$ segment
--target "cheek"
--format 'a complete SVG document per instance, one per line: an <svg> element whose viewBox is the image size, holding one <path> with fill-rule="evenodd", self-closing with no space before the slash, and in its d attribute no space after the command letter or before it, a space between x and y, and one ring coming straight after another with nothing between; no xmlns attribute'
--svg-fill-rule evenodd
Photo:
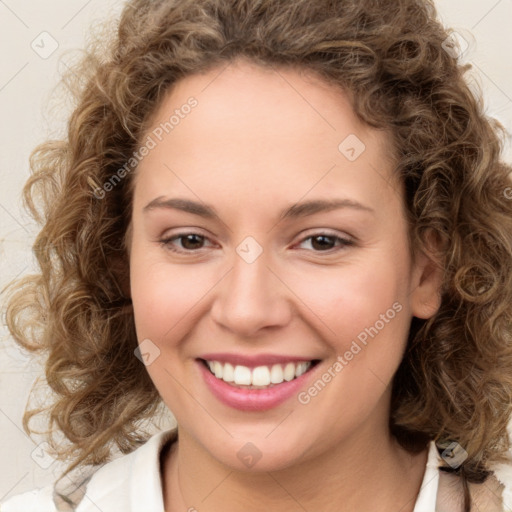
<svg viewBox="0 0 512 512"><path fill-rule="evenodd" d="M394 303L403 301L406 288L406 284L396 265L390 264L389 259L386 264L375 262L363 262L335 270L331 268L323 271L309 274L298 274L293 277L294 290L309 308L322 322L325 331L332 334L327 337L336 339L339 350L344 348L348 339L351 339L380 320L380 315L385 314L389 309L389 315L393 320L400 315L395 315L397 307L393 308Z"/></svg>
<svg viewBox="0 0 512 512"><path fill-rule="evenodd" d="M325 390L318 394L311 388L303 390L316 405L318 411L325 411L326 417L321 421L328 421L327 415L341 428L349 416L351 419L364 417L378 402L390 383L403 357L411 317L406 306L407 284L403 271L408 267L394 259L395 263L382 259L388 262L380 264L376 261L371 264L367 261L335 273L319 275L301 281L300 296L307 298L307 305L320 321L316 321L325 343L329 345L333 355L324 377L330 381ZM332 403L344 402L343 413L333 415Z"/></svg>
<svg viewBox="0 0 512 512"><path fill-rule="evenodd" d="M161 255L156 256L138 249L134 243L130 264L131 291L138 339L151 338L158 344L165 339L167 344L169 339L177 340L184 336L196 309L211 287L206 277L205 272L199 273L194 265L172 265L162 259Z"/></svg>
<svg viewBox="0 0 512 512"><path fill-rule="evenodd" d="M390 382L403 357L410 321L406 300L407 296L406 259L377 257L355 263L335 272L324 272L308 279L296 280L301 284L297 294L305 298L308 306L315 315L325 343L329 345L332 354L331 374L336 375L326 392L317 401L318 407L322 403L328 411L329 404L339 401L340 397L349 397L353 399L345 412L352 411L354 417L367 414L368 408L375 405Z"/></svg>
<svg viewBox="0 0 512 512"><path fill-rule="evenodd" d="M150 351L157 354L146 369L167 406L182 417L184 411L189 411L192 418L198 412L194 410L194 403L190 401L187 393L183 393L182 385L186 382L187 368L183 367L182 362L187 359L181 352L188 349L187 341L198 320L197 315L200 308L201 301L211 287L205 280L205 276L199 274L193 265L172 265L144 250L138 250L134 243L130 264L131 289L136 331L141 350L146 340L151 340Z"/></svg>

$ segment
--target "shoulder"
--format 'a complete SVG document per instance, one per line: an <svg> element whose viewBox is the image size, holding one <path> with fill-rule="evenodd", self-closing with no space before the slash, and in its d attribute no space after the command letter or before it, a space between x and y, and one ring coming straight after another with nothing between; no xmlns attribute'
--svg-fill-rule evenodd
<svg viewBox="0 0 512 512"><path fill-rule="evenodd" d="M482 483L471 483L468 485L472 503L471 511L501 512L507 512L512 510L512 464L506 465L495 466L490 476ZM440 512L457 511L463 511L463 492L462 483L459 476L439 469L439 490L437 498L437 506L436 510Z"/></svg>
<svg viewBox="0 0 512 512"><path fill-rule="evenodd" d="M498 464L494 466L492 480L494 488L500 488L503 504L503 508L507 511L512 510L512 462L508 464Z"/></svg>
<svg viewBox="0 0 512 512"><path fill-rule="evenodd" d="M176 429L156 434L143 445L129 454L118 458L100 468L87 483L86 498L81 500L75 512L95 512L99 509L104 511L115 510L144 510L148 512L163 512L163 494L160 473L160 453L166 444L175 440L177 436Z"/></svg>
<svg viewBox="0 0 512 512"><path fill-rule="evenodd" d="M56 510L53 499L53 486L49 485L40 489L36 489L14 496L8 500L0 504L0 512L55 512Z"/></svg>
<svg viewBox="0 0 512 512"><path fill-rule="evenodd" d="M450 467L450 461L443 457L444 449L436 446L435 442L431 440L425 473L414 511L415 512L462 512L464 508L464 489L462 479ZM510 463L491 466L491 473L483 483L468 483L468 489L471 499L471 511L500 512L512 512L512 459Z"/></svg>
<svg viewBox="0 0 512 512"><path fill-rule="evenodd" d="M508 512L510 510L510 501L506 498L505 487L498 479L495 475L491 475L482 483L471 483L468 485L471 498L471 511L500 512ZM453 474L440 471L439 488L436 510L440 512L462 512L463 508L463 490L461 481L459 476Z"/></svg>
<svg viewBox="0 0 512 512"><path fill-rule="evenodd" d="M85 512L101 510L146 510L150 512L163 512L163 497L160 474L160 452L164 446L176 440L177 434L175 429L159 433L150 438L146 443L127 455L123 455L100 467L95 467L92 474L82 473L82 479L72 479L15 496L0 505L0 512L53 512L73 510L77 512Z"/></svg>

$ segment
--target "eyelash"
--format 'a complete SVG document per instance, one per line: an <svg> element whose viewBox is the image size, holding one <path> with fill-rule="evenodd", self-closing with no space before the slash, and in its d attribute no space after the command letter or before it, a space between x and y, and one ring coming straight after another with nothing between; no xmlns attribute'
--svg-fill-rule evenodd
<svg viewBox="0 0 512 512"><path fill-rule="evenodd" d="M160 244L169 251L180 254L192 254L197 253L203 249L203 248L192 250L177 249L172 243L175 240L183 239L190 235L194 235L205 240L209 239L205 236L195 232L187 232L179 234L166 238L160 240ZM332 239L335 243L339 242L342 247L338 247L338 251L350 246L354 246L354 241L347 238L345 238L326 232L319 232L308 236L300 240L299 244L301 244L308 240L320 237L326 237ZM337 251L335 247L322 251L312 251L319 254L331 254Z"/></svg>

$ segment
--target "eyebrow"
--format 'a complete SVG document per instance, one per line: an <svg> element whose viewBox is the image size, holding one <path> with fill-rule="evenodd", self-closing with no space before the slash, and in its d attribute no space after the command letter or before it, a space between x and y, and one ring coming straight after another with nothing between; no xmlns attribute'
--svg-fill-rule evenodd
<svg viewBox="0 0 512 512"><path fill-rule="evenodd" d="M279 217L280 221L287 219L304 217L313 215L317 213L330 211L343 208L350 208L375 214L375 211L371 208L351 199L338 199L322 200L311 200L293 204L282 211ZM220 217L215 208L207 204L182 198L167 198L160 196L150 202L143 208L143 212L145 213L155 209L175 209L210 219L220 220Z"/></svg>

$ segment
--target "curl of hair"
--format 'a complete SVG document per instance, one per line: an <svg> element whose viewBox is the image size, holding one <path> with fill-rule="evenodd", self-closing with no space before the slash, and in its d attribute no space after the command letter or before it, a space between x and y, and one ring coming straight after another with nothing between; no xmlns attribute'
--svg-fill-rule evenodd
<svg viewBox="0 0 512 512"><path fill-rule="evenodd" d="M398 174L405 186L412 248L436 254L444 270L441 307L431 320L413 319L406 353L394 381L390 425L398 440L410 450L424 448L428 439L457 441L468 453L461 472L470 483L485 480L491 463L502 461L509 442L506 428L512 406L512 202L506 198L510 168L500 161L500 125L484 116L481 102L472 94L464 78L466 70L442 48L449 33L440 25L431 0L362 1L350 0L132 0L124 8L116 34L107 45L103 35L73 72L84 79L75 85L77 104L69 122L66 141L50 141L35 149L31 158L32 174L24 189L26 204L42 227L33 247L42 271L14 285L7 310L8 325L15 340L27 349L47 353L46 380L57 397L48 409L50 421L71 443L57 447L62 455L74 458L75 464L104 462L114 444L126 453L145 440L137 434L137 422L152 415L160 399L143 365L132 355L137 343L128 288L127 225L130 218L133 176L129 175L100 198L97 194L140 145L150 118L169 88L184 76L226 66L236 58L246 58L262 66L305 69L350 93L356 115L373 127L391 131ZM42 410L30 410L25 414L25 429L30 418Z"/></svg>

